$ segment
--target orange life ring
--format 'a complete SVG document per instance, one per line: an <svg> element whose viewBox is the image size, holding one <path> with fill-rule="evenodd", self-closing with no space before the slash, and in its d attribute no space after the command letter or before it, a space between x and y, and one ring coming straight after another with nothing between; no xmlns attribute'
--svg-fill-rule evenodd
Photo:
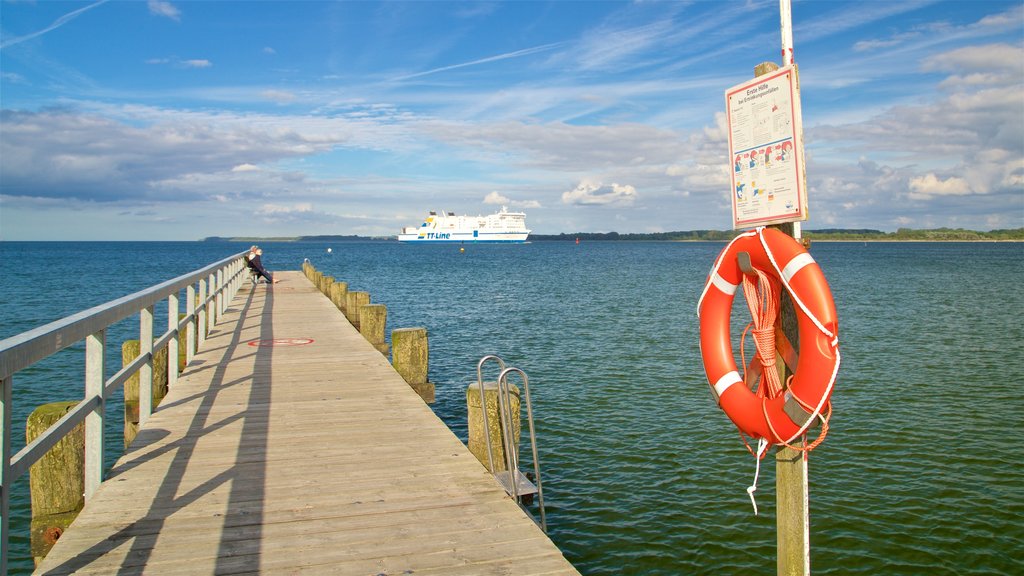
<svg viewBox="0 0 1024 576"><path fill-rule="evenodd" d="M804 433L822 413L830 398L840 363L837 330L837 315L830 289L820 268L799 242L775 229L759 228L741 234L726 246L714 264L698 304L701 353L708 381L721 407L740 431L750 437L764 439L772 444L788 444ZM760 397L744 384L734 359L730 333L730 317L735 294L744 279L737 257L739 252L747 252L753 266L780 282L792 297L799 327L799 353L796 369L785 393L774 398ZM796 414L796 421L788 414Z"/></svg>

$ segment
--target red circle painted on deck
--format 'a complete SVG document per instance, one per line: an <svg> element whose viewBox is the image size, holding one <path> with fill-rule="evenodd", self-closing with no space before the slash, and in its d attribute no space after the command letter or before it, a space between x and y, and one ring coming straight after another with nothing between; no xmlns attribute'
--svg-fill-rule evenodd
<svg viewBox="0 0 1024 576"><path fill-rule="evenodd" d="M269 347L300 346L307 345L313 343L315 339L307 338L279 338L281 339L256 340L248 342L248 346L259 347Z"/></svg>

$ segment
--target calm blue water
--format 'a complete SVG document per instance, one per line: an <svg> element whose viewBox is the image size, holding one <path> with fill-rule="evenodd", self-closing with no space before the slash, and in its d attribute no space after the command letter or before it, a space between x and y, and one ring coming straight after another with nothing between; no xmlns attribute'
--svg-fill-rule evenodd
<svg viewBox="0 0 1024 576"><path fill-rule="evenodd" d="M515 246L468 245L462 255L455 246L410 246L394 243L266 244L265 262L270 269L299 269L303 258L389 307L389 327L427 326L431 339L430 379L438 385L434 409L463 440L466 432L464 392L482 355L496 353L530 375L551 537L583 574L775 574L774 465L763 466L758 490L760 515L755 517L745 492L752 479L755 463L707 390L697 346L696 301L720 243L544 243ZM918 243L819 243L811 249L830 281L837 303L843 357L829 438L810 457L812 571L821 574L1018 574L1024 572L1024 471L1016 428L1022 421L1024 370L1024 244ZM0 243L2 338L179 275L247 248L243 245L195 243ZM25 415L39 403L81 397L82 351L78 347L15 377L15 434L22 434ZM12 562L16 573L29 571L26 479L15 496ZM112 328L108 346L136 336L137 320ZM108 460L120 452L120 426L108 433ZM121 365L115 350L109 364Z"/></svg>

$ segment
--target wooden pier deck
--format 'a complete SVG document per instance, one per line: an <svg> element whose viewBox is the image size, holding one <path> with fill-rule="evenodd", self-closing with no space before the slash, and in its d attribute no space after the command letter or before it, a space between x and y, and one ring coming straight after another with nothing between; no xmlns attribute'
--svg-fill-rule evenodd
<svg viewBox="0 0 1024 576"><path fill-rule="evenodd" d="M243 289L205 345L82 512L36 571L41 574L313 574L398 575L578 574L552 542L504 492L483 467L387 362L299 272L278 272L281 284Z"/></svg>

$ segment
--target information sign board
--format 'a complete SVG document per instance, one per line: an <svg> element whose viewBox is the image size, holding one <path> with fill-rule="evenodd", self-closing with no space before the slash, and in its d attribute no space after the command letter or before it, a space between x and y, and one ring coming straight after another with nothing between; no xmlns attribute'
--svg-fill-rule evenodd
<svg viewBox="0 0 1024 576"><path fill-rule="evenodd" d="M739 228L807 220L807 204L800 101L796 68L792 64L728 89L725 93L731 167L733 228Z"/></svg>

